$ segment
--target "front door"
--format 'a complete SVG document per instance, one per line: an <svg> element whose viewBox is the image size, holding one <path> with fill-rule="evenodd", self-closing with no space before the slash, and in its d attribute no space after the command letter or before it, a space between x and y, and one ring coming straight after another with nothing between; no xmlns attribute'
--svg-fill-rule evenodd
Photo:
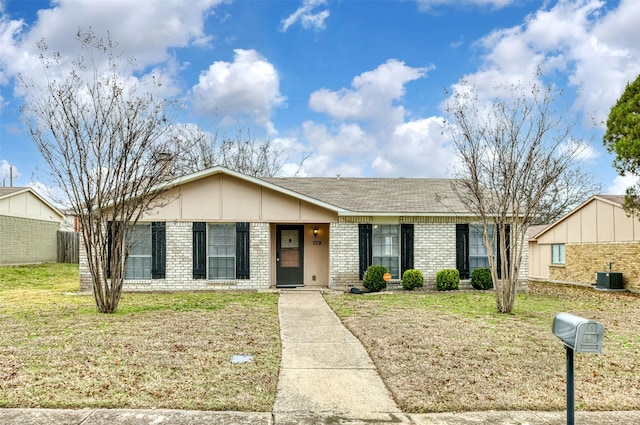
<svg viewBox="0 0 640 425"><path fill-rule="evenodd" d="M278 225L276 228L276 287L295 287L304 285L303 278L304 248L304 226L284 225Z"/></svg>

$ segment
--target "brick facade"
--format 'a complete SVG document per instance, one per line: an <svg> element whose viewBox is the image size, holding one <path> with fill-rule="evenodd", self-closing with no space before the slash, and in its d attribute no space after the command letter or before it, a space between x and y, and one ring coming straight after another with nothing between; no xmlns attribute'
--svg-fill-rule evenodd
<svg viewBox="0 0 640 425"><path fill-rule="evenodd" d="M9 216L0 215L0 235L2 235L2 241L0 244L0 265L35 264L33 263L53 262L57 262L57 232L60 227L60 223L56 222Z"/></svg>
<svg viewBox="0 0 640 425"><path fill-rule="evenodd" d="M192 222L166 222L166 270L165 279L135 280L125 280L123 290L131 292L160 291L215 290L248 289L269 289L269 269L270 231L268 223L252 223L250 230L250 279L222 280L193 279L192 266L192 237ZM88 269L85 250L81 243L80 252L80 290L91 290L91 276Z"/></svg>
<svg viewBox="0 0 640 425"><path fill-rule="evenodd" d="M136 280L125 280L124 291L166 291L199 290L264 289L270 288L271 268L271 232L269 223L250 223L250 279L220 280L192 279L192 222L166 222L166 272L165 279ZM431 217L400 217L401 223L414 223L414 267L423 272L426 288L435 288L436 273L443 269L456 269L456 222L467 222L465 218ZM359 236L358 225L362 223L372 223L373 217L341 217L339 221L329 225L329 288L343 290L351 286L361 287L362 283L359 278ZM88 271L85 250L81 245L80 254L80 290L91 290L91 277ZM525 251L520 276L524 286L526 284L527 268ZM461 288L469 287L468 282L463 282Z"/></svg>
<svg viewBox="0 0 640 425"><path fill-rule="evenodd" d="M596 272L608 271L607 263L611 262L613 271L622 273L625 288L635 292L640 292L640 264L637 260L640 256L640 242L619 242L615 243L599 243L565 244L565 266L552 265L549 267L550 279L554 281L576 283L588 285L596 283Z"/></svg>
<svg viewBox="0 0 640 425"><path fill-rule="evenodd" d="M436 275L439 270L456 268L456 223L468 223L474 220L462 217L400 217L401 223L414 223L414 268L422 270L426 288L435 288ZM331 236L330 243L330 278L329 287L333 289L343 289L353 286L361 287L362 283L359 278L359 267L358 224L372 223L373 217L341 217L339 223L332 223L330 229ZM519 274L521 288L526 287L528 274L527 262L528 258L528 243L525 242L522 262ZM470 287L469 282L463 282L460 287L465 288Z"/></svg>

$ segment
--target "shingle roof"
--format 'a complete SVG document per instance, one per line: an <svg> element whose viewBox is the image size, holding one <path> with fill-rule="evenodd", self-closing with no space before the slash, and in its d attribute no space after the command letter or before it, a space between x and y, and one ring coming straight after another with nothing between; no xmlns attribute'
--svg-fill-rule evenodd
<svg viewBox="0 0 640 425"><path fill-rule="evenodd" d="M546 228L550 226L551 225L532 225L528 227L527 231L527 235L529 239L534 239L535 236L539 233L546 229Z"/></svg>
<svg viewBox="0 0 640 425"><path fill-rule="evenodd" d="M623 205L624 205L625 196L623 195L597 195L597 197L604 199L622 206Z"/></svg>
<svg viewBox="0 0 640 425"><path fill-rule="evenodd" d="M455 180L446 179L400 178L263 178L262 180L289 190L352 212L372 213L439 214L469 214L468 210L460 201L452 186Z"/></svg>
<svg viewBox="0 0 640 425"><path fill-rule="evenodd" d="M24 187L0 187L0 197L3 197L14 193L23 191L28 188Z"/></svg>

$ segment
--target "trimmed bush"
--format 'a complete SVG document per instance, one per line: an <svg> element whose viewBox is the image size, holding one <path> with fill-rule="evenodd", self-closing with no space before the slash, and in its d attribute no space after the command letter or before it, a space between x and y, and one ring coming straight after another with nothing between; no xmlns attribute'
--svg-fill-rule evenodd
<svg viewBox="0 0 640 425"><path fill-rule="evenodd" d="M460 278L459 271L455 269L444 269L436 273L436 287L438 291L453 290L458 290Z"/></svg>
<svg viewBox="0 0 640 425"><path fill-rule="evenodd" d="M480 290L484 290L488 289L493 288L493 284L491 270L488 268L475 268L471 274L471 284L473 288Z"/></svg>
<svg viewBox="0 0 640 425"><path fill-rule="evenodd" d="M388 270L386 267L379 265L373 265L368 267L364 274L363 279L363 286L367 289L372 292L377 292L381 290L386 287L386 283L384 280L384 274L388 272Z"/></svg>
<svg viewBox="0 0 640 425"><path fill-rule="evenodd" d="M407 290L411 290L422 287L424 283L423 273L419 270L413 269L409 269L404 272L402 279L402 285L403 289Z"/></svg>

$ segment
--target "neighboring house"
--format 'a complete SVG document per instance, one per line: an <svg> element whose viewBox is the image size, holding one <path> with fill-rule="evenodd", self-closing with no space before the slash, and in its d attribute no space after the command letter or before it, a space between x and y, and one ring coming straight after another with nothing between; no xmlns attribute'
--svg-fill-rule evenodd
<svg viewBox="0 0 640 425"><path fill-rule="evenodd" d="M57 254L57 233L64 215L32 189L27 187L0 187L0 265L29 264L47 262L56 262Z"/></svg>
<svg viewBox="0 0 640 425"><path fill-rule="evenodd" d="M625 289L640 293L640 223L637 217L627 216L622 207L624 196L598 195L592 197L555 223L538 229L537 233L529 237L529 279L547 281L588 285L596 284L596 273L609 271L609 265L614 272L621 272Z"/></svg>
<svg viewBox="0 0 640 425"><path fill-rule="evenodd" d="M475 217L461 204L452 188L452 179L371 178L254 178L219 166L175 180L163 196L164 205L149 212L134 229L124 289L132 291L161 290L258 289L299 286L340 289L361 285L361 276L370 264L382 264L389 268L394 280L399 281L405 269L421 269L427 283L433 284L438 270L458 268L465 279L474 268L489 266L483 239L483 232ZM90 289L91 283L85 260L81 252L81 289ZM526 280L526 254L521 277Z"/></svg>

